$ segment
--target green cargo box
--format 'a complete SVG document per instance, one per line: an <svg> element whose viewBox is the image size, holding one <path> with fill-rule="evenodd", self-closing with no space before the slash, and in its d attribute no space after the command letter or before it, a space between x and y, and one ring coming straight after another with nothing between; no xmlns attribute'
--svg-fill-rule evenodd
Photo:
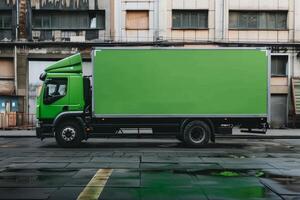
<svg viewBox="0 0 300 200"><path fill-rule="evenodd" d="M268 117L269 85L269 52L264 49L170 49L132 49L102 49L94 50L93 94L93 112L96 117L208 117Z"/></svg>

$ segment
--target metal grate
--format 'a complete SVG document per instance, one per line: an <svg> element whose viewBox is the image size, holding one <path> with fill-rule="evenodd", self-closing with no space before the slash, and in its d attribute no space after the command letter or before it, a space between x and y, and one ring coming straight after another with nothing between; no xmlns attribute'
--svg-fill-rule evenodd
<svg viewBox="0 0 300 200"><path fill-rule="evenodd" d="M52 41L53 39L52 35L52 31L50 30L51 31L46 31L44 30L40 32L40 41Z"/></svg>
<svg viewBox="0 0 300 200"><path fill-rule="evenodd" d="M5 42L6 40L9 41L13 38L11 37L12 35L12 31L10 30L0 30L0 41L4 40Z"/></svg>
<svg viewBox="0 0 300 200"><path fill-rule="evenodd" d="M296 115L300 115L300 78L292 78L292 93L293 97L294 113Z"/></svg>

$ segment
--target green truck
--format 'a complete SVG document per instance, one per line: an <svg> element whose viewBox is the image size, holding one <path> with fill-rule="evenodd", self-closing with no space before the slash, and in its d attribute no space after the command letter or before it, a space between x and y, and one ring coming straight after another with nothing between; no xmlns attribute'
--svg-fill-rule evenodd
<svg viewBox="0 0 300 200"><path fill-rule="evenodd" d="M225 127L230 130L233 126L237 126L250 132L257 130L263 132L267 130L270 111L269 103L270 97L269 89L270 59L269 51L265 49L253 48L226 48L204 49L162 48L94 48L91 55L93 66L92 76L84 76L82 72L82 59L79 53L59 61L48 67L39 79L44 83L38 96L36 113L38 121L36 129L37 137L42 139L46 137L55 137L58 144L64 147L74 147L90 137L150 137L176 137L187 145L196 147L204 145L215 140L215 135L224 132ZM123 130L127 128L147 128L152 129L151 134L128 134Z"/></svg>

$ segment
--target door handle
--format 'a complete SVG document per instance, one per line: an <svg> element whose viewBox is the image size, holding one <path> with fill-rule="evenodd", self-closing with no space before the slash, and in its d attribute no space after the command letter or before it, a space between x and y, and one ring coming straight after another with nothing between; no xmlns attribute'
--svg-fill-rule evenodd
<svg viewBox="0 0 300 200"><path fill-rule="evenodd" d="M69 107L70 106L63 106L62 110L64 111L68 111Z"/></svg>

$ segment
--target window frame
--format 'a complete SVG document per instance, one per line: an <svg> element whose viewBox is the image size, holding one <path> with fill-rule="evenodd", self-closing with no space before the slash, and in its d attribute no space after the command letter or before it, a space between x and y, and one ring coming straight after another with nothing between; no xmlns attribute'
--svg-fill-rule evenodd
<svg viewBox="0 0 300 200"><path fill-rule="evenodd" d="M65 11L59 10L47 10L43 9L37 10L38 9L33 9L32 20L32 30L67 30L65 31L72 30L70 31L79 30L106 30L106 11L105 9L97 10L69 10ZM71 27L73 28L62 26L64 27L52 27L52 21L54 21L53 16L57 15L55 14L59 14L62 15L67 13L71 16L77 13L83 14L86 19L85 20L87 21L86 25L88 26L84 27ZM41 27L35 27L34 24L35 17L43 18L42 19L42 27L43 25L43 19L45 17L49 17L50 24L49 28ZM99 17L99 20L103 20L102 22L100 21L99 24L102 25L103 22L103 26L102 26L97 27L97 20L96 23L96 27L94 28L90 28L90 17L93 15L97 16L96 17L96 21Z"/></svg>
<svg viewBox="0 0 300 200"><path fill-rule="evenodd" d="M207 9L172 9L171 17L172 17L171 21L172 25L171 29L174 30L208 30L209 28L209 10ZM207 12L204 14L208 14L206 16L206 27L174 27L173 16L174 18L174 11L181 12Z"/></svg>
<svg viewBox="0 0 300 200"><path fill-rule="evenodd" d="M248 31L246 30L265 31L289 31L288 22L289 19L288 10L242 10L230 9L228 13L228 30L239 30L244 31L242 30ZM230 24L230 16L231 12L234 13L246 13L244 14L251 13L256 13L257 19L257 26L256 28L238 27L231 27ZM278 16L278 15L283 13L286 14L286 21L285 28L260 28L260 23L259 25L260 17L262 13L268 14L273 13L275 13L275 24L277 24ZM237 24L240 24L240 16L239 16ZM247 23L249 23L248 21Z"/></svg>
<svg viewBox="0 0 300 200"><path fill-rule="evenodd" d="M125 29L128 30L138 30L136 31L141 30L141 31L144 30L150 30L150 10L144 9L146 10L126 10L125 13L126 11L125 16ZM147 12L148 22L148 27L146 28L129 28L128 25L127 18L128 12Z"/></svg>
<svg viewBox="0 0 300 200"><path fill-rule="evenodd" d="M48 78L50 79L46 79L45 82L43 98L43 103L46 105L50 105L66 96L67 96L68 90L68 78ZM58 85L62 85L65 84L65 91L64 95L61 95L51 96L48 94L47 85L49 84L56 84L56 89L54 90L59 90Z"/></svg>
<svg viewBox="0 0 300 200"><path fill-rule="evenodd" d="M270 72L271 77L288 77L289 75L288 76L289 72L289 60L290 62L289 55L287 54L271 54ZM285 57L287 59L286 62L285 70L285 74L273 74L272 71L273 67L272 66L272 57Z"/></svg>
<svg viewBox="0 0 300 200"><path fill-rule="evenodd" d="M4 10L0 9L1 14L0 15L0 30L12 30L13 26L12 25L12 15L11 10ZM10 23L10 26L8 27L4 27L4 18L6 17L11 19L9 19Z"/></svg>

